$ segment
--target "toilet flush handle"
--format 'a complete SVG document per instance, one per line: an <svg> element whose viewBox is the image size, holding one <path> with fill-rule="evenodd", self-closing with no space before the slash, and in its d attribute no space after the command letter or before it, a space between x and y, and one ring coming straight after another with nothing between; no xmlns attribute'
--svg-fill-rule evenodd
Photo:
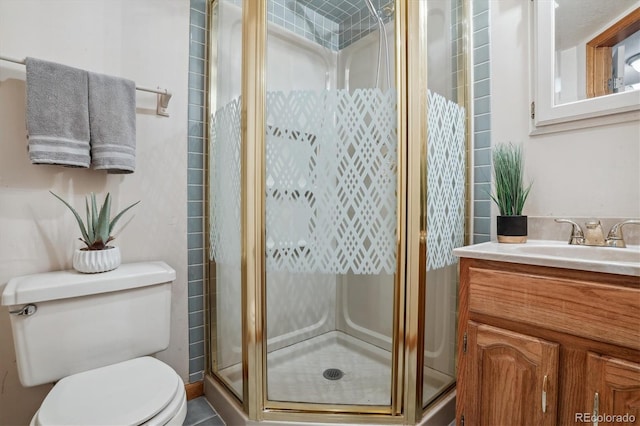
<svg viewBox="0 0 640 426"><path fill-rule="evenodd" d="M30 316L36 313L38 307L34 304L28 304L17 310L11 311L9 313L14 315L23 316Z"/></svg>

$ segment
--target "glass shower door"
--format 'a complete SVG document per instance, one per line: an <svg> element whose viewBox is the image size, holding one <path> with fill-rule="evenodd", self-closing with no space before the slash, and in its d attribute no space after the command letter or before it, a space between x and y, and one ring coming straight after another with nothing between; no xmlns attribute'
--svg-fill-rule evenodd
<svg viewBox="0 0 640 426"><path fill-rule="evenodd" d="M422 401L424 407L454 384L456 375L455 359L456 349L456 318L458 283L458 260L452 253L453 249L464 245L466 209L465 197L467 149L465 95L463 0L445 2L438 0L427 0L427 48L429 52L427 69L439 72L428 72L427 115L428 136L426 150L426 203L425 207L427 239L425 296Z"/></svg>
<svg viewBox="0 0 640 426"><path fill-rule="evenodd" d="M390 407L393 373L393 335L396 276L397 156L397 98L393 80L393 3L367 0L295 1L269 0L267 7L268 15L266 89L265 205L266 331L266 398L270 407L291 407L295 403L382 407Z"/></svg>
<svg viewBox="0 0 640 426"><path fill-rule="evenodd" d="M210 86L209 150L208 154L209 170L208 195L209 251L208 255L209 271L212 288L209 297L212 350L212 370L238 398L243 399L243 375L242 354L243 350L241 264L241 128L240 124L241 108L241 57L236 53L242 49L242 3L231 0L217 0L211 4L210 15L211 22L209 70Z"/></svg>

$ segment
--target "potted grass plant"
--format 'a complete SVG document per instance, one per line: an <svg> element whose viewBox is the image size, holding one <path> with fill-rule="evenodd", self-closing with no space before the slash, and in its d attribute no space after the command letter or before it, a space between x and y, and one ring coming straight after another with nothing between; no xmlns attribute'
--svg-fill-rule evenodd
<svg viewBox="0 0 640 426"><path fill-rule="evenodd" d="M527 241L527 216L522 215L523 208L531 188L531 183L525 185L523 176L524 162L522 147L509 143L495 146L493 152L494 192L489 195L499 208L500 214L497 218L497 232L498 242L505 243L523 243Z"/></svg>
<svg viewBox="0 0 640 426"><path fill-rule="evenodd" d="M111 220L111 198L108 192L103 203L98 209L95 193L91 193L89 197L85 197L86 217L86 225L76 210L67 202L59 196L50 191L53 195L66 205L73 213L79 226L82 237L78 238L87 246L80 249L76 249L73 256L73 268L79 272L86 273L98 273L115 269L121 264L121 257L119 248L108 244L115 238L112 234L115 225L122 216L126 212L141 201L134 203L124 209Z"/></svg>

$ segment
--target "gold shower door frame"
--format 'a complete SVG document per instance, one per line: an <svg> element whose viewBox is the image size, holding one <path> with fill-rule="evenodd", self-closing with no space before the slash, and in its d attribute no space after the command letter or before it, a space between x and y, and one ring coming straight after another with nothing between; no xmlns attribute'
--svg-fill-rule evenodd
<svg viewBox="0 0 640 426"><path fill-rule="evenodd" d="M422 406L422 353L424 345L424 315L426 252L426 216L427 66L427 2L423 0L395 0L395 55L397 98L398 169L397 190L397 262L394 287L394 312L392 357L391 404L383 406L357 405L335 405L273 401L267 399L266 350L266 301L265 232L265 151L266 99L265 58L267 35L267 0L243 0L242 32L243 42L242 56L241 159L241 233L242 365L243 389L242 401L237 401L251 420L402 424L419 422L426 412ZM208 279L213 280L215 264L209 261ZM214 335L210 346L214 355L216 342ZM209 335L216 330L209 325ZM466 84L466 69L462 77ZM214 304L215 300L208 297L209 303ZM210 0L210 9L216 0ZM214 305L207 308L211 314ZM215 378L216 372L208 371Z"/></svg>

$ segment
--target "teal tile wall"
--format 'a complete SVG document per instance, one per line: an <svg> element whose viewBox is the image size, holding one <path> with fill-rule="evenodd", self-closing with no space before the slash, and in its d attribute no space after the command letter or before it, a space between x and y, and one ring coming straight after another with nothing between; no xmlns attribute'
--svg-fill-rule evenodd
<svg viewBox="0 0 640 426"><path fill-rule="evenodd" d="M475 0L471 2L473 19L473 120L474 124L473 147L474 182L473 187L474 210L473 227L473 243L480 243L490 240L491 201L489 195L491 184L491 119L490 96L490 13L488 0Z"/></svg>
<svg viewBox="0 0 640 426"><path fill-rule="evenodd" d="M189 343L189 382L202 381L204 374L205 347L204 336L204 219L204 174L205 88L206 50L207 31L206 27L207 15L207 0L190 0L190 21L188 99L188 156L187 205L188 220L187 224L188 252L188 321Z"/></svg>
<svg viewBox="0 0 640 426"><path fill-rule="evenodd" d="M451 60L451 82L452 94L451 99L454 100L458 98L458 70L461 69L460 55L459 49L460 43L463 43L462 36L463 32L462 29L462 25L464 25L464 20L455 18L462 16L462 6L463 8L462 0L455 0L451 2L451 15L452 17L450 30L451 32L450 36L452 41L450 46Z"/></svg>

